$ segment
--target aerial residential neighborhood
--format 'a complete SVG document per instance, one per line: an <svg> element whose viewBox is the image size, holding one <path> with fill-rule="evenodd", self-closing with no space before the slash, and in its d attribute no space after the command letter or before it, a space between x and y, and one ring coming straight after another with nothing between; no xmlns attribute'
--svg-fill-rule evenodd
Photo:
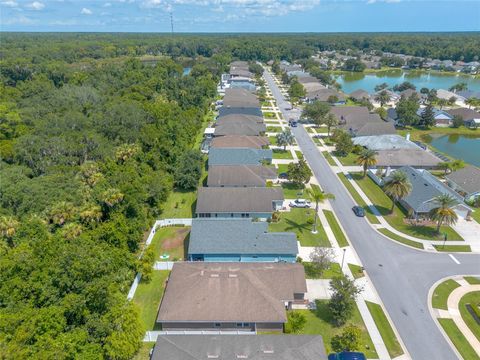
<svg viewBox="0 0 480 360"><path fill-rule="evenodd" d="M414 0L303 1L299 0L145 0L116 1L1 0L0 13L0 359L177 360L480 360L480 2L467 0L420 1Z"/></svg>

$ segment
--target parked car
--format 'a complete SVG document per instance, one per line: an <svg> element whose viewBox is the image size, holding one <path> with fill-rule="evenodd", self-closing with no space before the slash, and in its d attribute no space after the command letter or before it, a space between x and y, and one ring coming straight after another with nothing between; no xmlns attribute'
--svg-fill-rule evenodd
<svg viewBox="0 0 480 360"><path fill-rule="evenodd" d="M288 174L285 172L283 172L279 174L278 177L280 179L288 179Z"/></svg>
<svg viewBox="0 0 480 360"><path fill-rule="evenodd" d="M356 216L360 217L364 217L365 216L365 212L364 208L357 205L352 208L352 209Z"/></svg>
<svg viewBox="0 0 480 360"><path fill-rule="evenodd" d="M292 119L290 120L289 121L289 126L293 127L297 127L297 121Z"/></svg>
<svg viewBox="0 0 480 360"><path fill-rule="evenodd" d="M366 360L366 358L364 354L360 352L348 352L344 352L336 353L332 353L328 355L328 360Z"/></svg>
<svg viewBox="0 0 480 360"><path fill-rule="evenodd" d="M310 201L303 199L295 199L295 200L290 202L289 206L293 208L309 208L311 204L310 205Z"/></svg>

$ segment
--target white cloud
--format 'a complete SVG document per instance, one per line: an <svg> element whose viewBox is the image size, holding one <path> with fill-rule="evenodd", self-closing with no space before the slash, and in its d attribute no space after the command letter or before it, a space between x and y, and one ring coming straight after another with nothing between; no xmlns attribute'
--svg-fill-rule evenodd
<svg viewBox="0 0 480 360"><path fill-rule="evenodd" d="M372 4L384 2L382 3L398 3L402 1L403 0L368 0L367 3L368 4Z"/></svg>
<svg viewBox="0 0 480 360"><path fill-rule="evenodd" d="M20 16L14 17L12 17L3 22L4 25L30 25L35 23L35 21L25 16L21 15Z"/></svg>
<svg viewBox="0 0 480 360"><path fill-rule="evenodd" d="M45 6L45 4L41 2L37 1L35 1L27 5L27 8L38 11L42 10Z"/></svg>
<svg viewBox="0 0 480 360"><path fill-rule="evenodd" d="M18 7L18 3L16 1L10 0L8 1L3 1L2 0L1 5L14 8Z"/></svg>
<svg viewBox="0 0 480 360"><path fill-rule="evenodd" d="M80 13L84 15L91 15L92 13L92 11L90 9L86 8L82 8L81 12Z"/></svg>

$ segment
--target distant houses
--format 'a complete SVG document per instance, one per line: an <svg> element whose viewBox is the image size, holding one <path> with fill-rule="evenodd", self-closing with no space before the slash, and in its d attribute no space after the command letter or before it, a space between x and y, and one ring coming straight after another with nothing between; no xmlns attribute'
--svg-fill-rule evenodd
<svg viewBox="0 0 480 360"><path fill-rule="evenodd" d="M480 197L480 169L472 165L468 165L462 169L455 171L451 173L446 176L447 184L452 188L458 192L467 202L472 202Z"/></svg>

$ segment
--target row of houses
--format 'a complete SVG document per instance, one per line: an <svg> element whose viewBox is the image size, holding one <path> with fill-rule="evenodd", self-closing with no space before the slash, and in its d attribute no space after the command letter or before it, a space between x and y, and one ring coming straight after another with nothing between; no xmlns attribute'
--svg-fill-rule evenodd
<svg viewBox="0 0 480 360"><path fill-rule="evenodd" d="M281 207L283 202L283 193L281 189L266 187L266 181L276 178L276 172L268 165L271 161L271 151L262 131L252 134L247 126L221 128L231 122L252 122L245 114L251 113L253 108L260 110L260 105L254 94L244 89L227 89L215 123L209 150L207 186L199 188L196 206L197 217L193 219L188 248L188 261L175 263L170 274L157 317L157 322L163 330L177 335L163 335L158 338L152 357L157 360L182 358L185 353L198 355L198 359L211 358L285 359L326 360L322 337L318 336L292 336L276 337L269 335L248 336L239 334L255 334L259 331L282 333L287 319L286 310L293 308L294 304L305 304L306 283L303 265L295 262L298 251L297 239L294 233L269 233L267 220L275 210ZM222 115L221 108L233 105L227 115ZM256 119L254 124L262 124L263 120ZM184 335L194 333L203 335Z"/></svg>

